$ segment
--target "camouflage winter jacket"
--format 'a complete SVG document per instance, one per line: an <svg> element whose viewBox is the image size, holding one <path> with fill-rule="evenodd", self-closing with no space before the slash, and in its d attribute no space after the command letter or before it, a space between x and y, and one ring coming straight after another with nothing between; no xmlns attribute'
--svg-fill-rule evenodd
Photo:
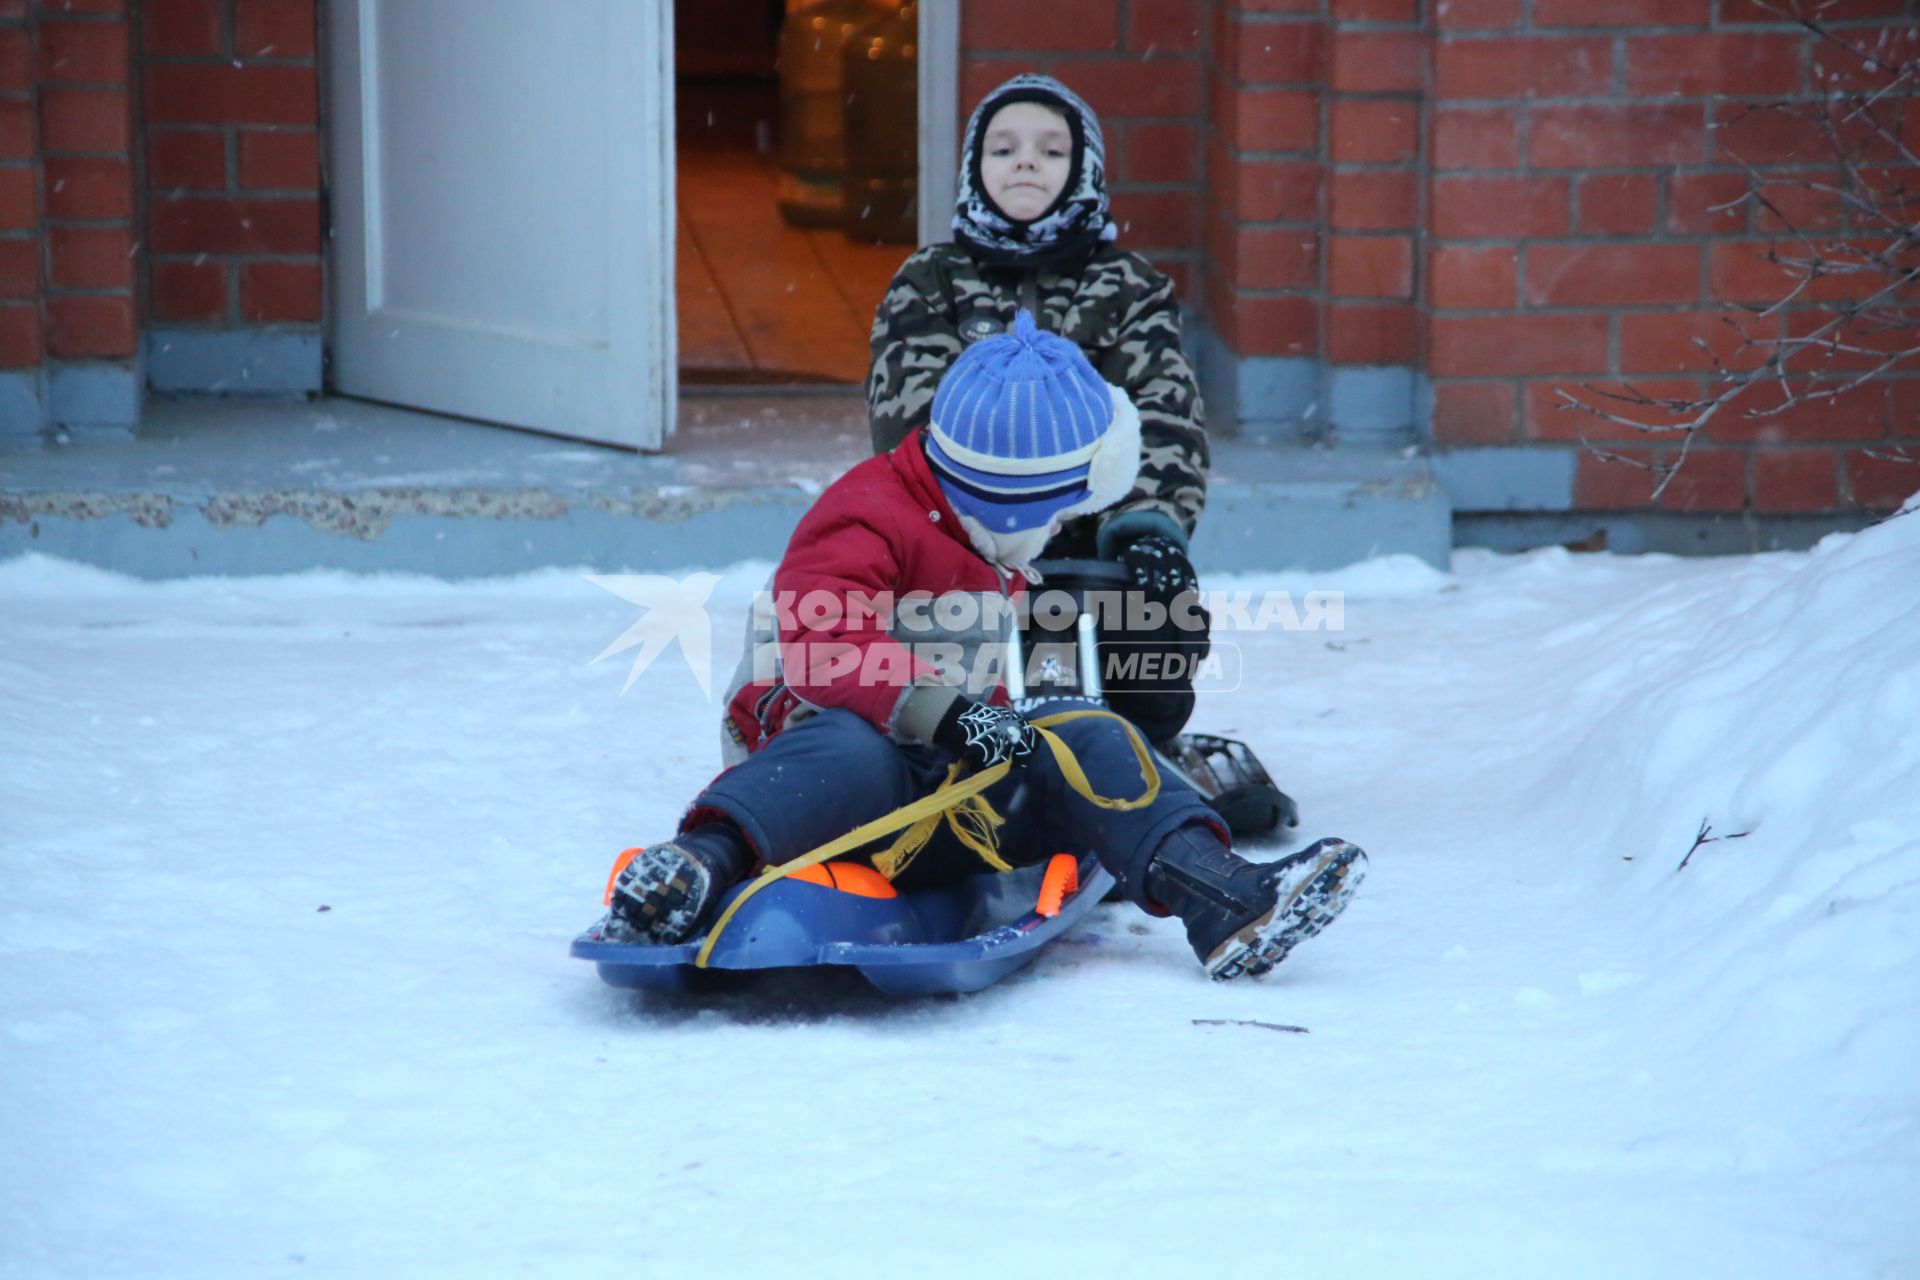
<svg viewBox="0 0 1920 1280"><path fill-rule="evenodd" d="M1103 377L1127 392L1141 413L1142 469L1133 491L1112 509L1071 523L1048 549L1048 555L1107 556L1139 534L1166 528L1169 518L1183 535L1191 533L1204 505L1209 453L1203 422L1203 407L1192 368L1182 350L1178 309L1171 281L1138 255L1109 246L1100 247L1080 274L1068 276L981 266L960 247L946 242L921 249L904 262L884 297L871 334L872 366L866 386L874 451L888 452L912 430L927 423L937 383L968 342L1011 327L1017 307L1031 307L1039 326L1076 342Z"/></svg>

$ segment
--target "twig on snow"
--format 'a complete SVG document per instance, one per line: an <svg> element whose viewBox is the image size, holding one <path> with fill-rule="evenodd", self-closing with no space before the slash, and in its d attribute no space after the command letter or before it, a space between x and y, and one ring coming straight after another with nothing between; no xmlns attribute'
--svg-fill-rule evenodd
<svg viewBox="0 0 1920 1280"><path fill-rule="evenodd" d="M1711 835L1712 828L1707 818L1703 817L1697 834L1686 855L1676 869L1676 871L1684 869L1695 852L1705 844L1719 841L1743 838L1751 834L1751 830L1719 836Z"/></svg>
<svg viewBox="0 0 1920 1280"><path fill-rule="evenodd" d="M1193 1026L1248 1026L1279 1032L1303 1034L1310 1034L1309 1029L1301 1026L1246 1019L1195 1018L1190 1020Z"/></svg>

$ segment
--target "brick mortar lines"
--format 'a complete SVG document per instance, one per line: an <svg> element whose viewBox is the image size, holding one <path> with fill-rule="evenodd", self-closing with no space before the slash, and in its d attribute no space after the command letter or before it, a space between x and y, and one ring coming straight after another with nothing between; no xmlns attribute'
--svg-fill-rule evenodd
<svg viewBox="0 0 1920 1280"><path fill-rule="evenodd" d="M280 202L315 202L319 197L316 189L291 188L237 189L185 188L157 188L148 192L149 196L173 203L201 201L229 204L245 201Z"/></svg>
<svg viewBox="0 0 1920 1280"><path fill-rule="evenodd" d="M1429 5L1422 5L1413 22L1395 23L1328 21L1328 33L1333 40L1348 34L1389 33L1422 37L1421 86L1410 89L1343 91L1332 88L1331 67L1323 68L1328 82L1322 96L1321 136L1327 174L1405 172L1412 174L1416 185L1411 226L1397 229L1344 230L1334 227L1329 206L1332 182L1325 184L1322 195L1324 233L1319 257L1320 291L1328 319L1320 338L1320 355L1331 364L1330 344L1336 307L1401 307L1414 309L1414 362L1424 368L1430 363L1432 307L1428 299L1428 252L1431 242L1432 131L1437 43ZM1335 108L1345 102L1377 102L1404 104L1415 112L1413 153L1403 161L1351 162L1333 160L1333 119ZM1409 293L1403 298L1377 298L1335 293L1331 276L1334 241L1368 239L1407 239L1410 248Z"/></svg>
<svg viewBox="0 0 1920 1280"><path fill-rule="evenodd" d="M1765 22L1731 21L1715 14L1705 24L1693 23L1662 26L1642 23L1629 26L1537 26L1530 24L1520 28L1462 29L1449 32L1449 38L1498 38L1502 33L1551 37L1581 36L1600 39L1615 34L1630 37L1712 34L1797 35L1813 40L1818 38L1796 23L1776 21ZM1911 21L1911 13L1880 18L1851 18L1822 21L1832 31L1867 31Z"/></svg>
<svg viewBox="0 0 1920 1280"><path fill-rule="evenodd" d="M1510 33L1575 34L1594 35L1598 33L1617 31L1627 34L1671 34L1677 32L1739 33L1743 32L1808 34L1799 24L1790 20L1754 21L1728 19L1725 15L1726 0L1715 0L1705 23L1661 24L1638 23L1627 26L1591 26L1535 25L1533 0L1526 0L1519 22L1515 27L1435 28L1435 34L1443 38L1497 36ZM1842 18L1823 22L1831 29L1870 29L1915 17L1915 5L1909 0L1902 14L1882 17Z"/></svg>
<svg viewBox="0 0 1920 1280"><path fill-rule="evenodd" d="M253 254L209 253L186 253L175 251L148 254L150 261L177 265L182 264L197 266L244 266L258 263L265 264L312 266L318 263L317 255L274 252Z"/></svg>
<svg viewBox="0 0 1920 1280"><path fill-rule="evenodd" d="M1319 312L1314 355L1321 361L1329 362L1334 326L1333 309L1338 299L1332 288L1331 263L1334 245L1341 233L1334 223L1334 180L1340 169L1333 161L1332 150L1334 106L1341 95L1332 89L1331 50L1323 43L1320 53L1321 82L1318 88L1318 142L1315 153L1322 170L1318 208L1317 242L1314 263L1314 280L1309 295L1317 300ZM1325 20L1326 38L1337 37L1330 14Z"/></svg>
<svg viewBox="0 0 1920 1280"><path fill-rule="evenodd" d="M1660 27L1641 24L1629 26L1601 25L1582 27L1544 27L1437 29L1433 34L1439 43L1471 43L1534 38L1555 39L1613 40L1650 37L1678 39L1701 35L1751 34L1759 36L1795 35L1818 44L1820 38L1794 24L1751 24L1739 23L1717 27L1696 25ZM1827 25L1836 30L1873 31L1890 27L1897 29L1905 19L1851 19Z"/></svg>
<svg viewBox="0 0 1920 1280"><path fill-rule="evenodd" d="M1416 227L1412 234L1411 293L1409 303L1417 309L1418 362L1423 369L1432 362L1432 308L1429 296L1430 272L1427 250L1432 241L1433 200L1432 183L1432 141L1433 99L1429 91L1414 98L1416 112L1414 170L1419 177L1416 194ZM1432 84L1434 43L1429 29L1426 64L1426 82ZM1427 423L1418 433L1431 439L1430 412ZM1430 8L1423 5L1422 16L1431 18Z"/></svg>
<svg viewBox="0 0 1920 1280"><path fill-rule="evenodd" d="M1124 52L1084 54L1077 52L1070 55L1050 55L1037 61L1028 55L996 53L992 55L963 53L962 62L1001 62L1027 70L1035 70L1040 74L1053 75L1072 86L1070 74L1058 70L1056 63L1077 61L1092 64L1127 58ZM1157 124L1198 124L1204 117L1204 109L1195 114L1121 114L1109 112L1100 115L1103 131L1110 125ZM1161 63L1193 62L1196 55L1158 55L1151 61ZM294 131L305 129L311 131L313 126L289 125L243 125L247 128L276 128ZM966 104L960 112L958 127L964 132L966 120L975 104ZM176 126L168 124L156 127L221 127L217 126Z"/></svg>
<svg viewBox="0 0 1920 1280"><path fill-rule="evenodd" d="M208 69L214 68L241 69L252 67L276 67L292 69L315 69L318 60L313 55L285 56L206 54L190 55L170 54L166 55L142 55L141 62L150 66Z"/></svg>
<svg viewBox="0 0 1920 1280"><path fill-rule="evenodd" d="M1212 41L1213 24L1210 20L1200 68L1206 77L1216 76L1236 93L1267 88L1318 93L1318 140L1310 147L1294 150L1245 150L1235 147L1205 106L1202 110L1203 136L1235 160L1318 165L1326 173L1333 171L1327 153L1332 95L1323 78L1312 81L1243 82L1218 60ZM1330 183L1319 182L1314 213L1309 219L1234 220L1235 229L1308 231L1316 234L1315 284L1283 288L1241 286L1217 269L1219 264L1203 243L1200 250L1203 274L1214 279L1235 300L1299 299L1315 303L1323 310L1329 306L1327 246L1331 237L1329 218ZM1324 13L1299 15L1227 13L1226 21L1258 26L1325 28L1331 19ZM1312 356L1323 357L1328 339L1326 324L1317 324Z"/></svg>
<svg viewBox="0 0 1920 1280"><path fill-rule="evenodd" d="M323 203L324 177L316 170L311 188L248 188L241 183L242 135L251 132L320 137L320 121L309 123L257 123L245 121L142 121L141 135L144 143L157 134L215 135L221 139L224 183L221 187L156 187L142 184L141 206L149 214L156 202L176 205L194 202L230 204L242 201L272 203ZM223 305L218 316L190 323L212 329L244 323L246 270L253 265L319 267L324 257L324 243L320 251L293 254L280 252L217 253L148 252L146 281L150 295L153 268L168 266L212 267L220 273ZM325 88L317 83L320 53L298 57L237 56L236 4L219 3L219 51L208 54L146 55L143 64L185 70L272 68L313 71L316 76L316 111Z"/></svg>
<svg viewBox="0 0 1920 1280"><path fill-rule="evenodd" d="M1196 248L1194 263L1195 310L1216 330L1220 317L1206 316L1206 303L1212 281L1220 276L1210 244L1210 223L1213 211L1212 190L1213 168L1216 146L1223 157L1236 157L1235 153L1219 130L1212 111L1209 78L1220 71L1215 36L1218 29L1218 13L1232 0L1211 0L1202 9L1202 38L1196 54L1201 84L1199 104L1195 122L1200 159L1196 189L1201 203L1200 241ZM1220 277L1220 286L1232 291L1232 283ZM1231 177L1231 158L1227 175Z"/></svg>
<svg viewBox="0 0 1920 1280"><path fill-rule="evenodd" d="M1134 54L1122 48L1104 48L1097 50L1074 49L1047 53L1043 58L1034 58L1029 54L962 54L962 66L967 61L1017 63L1026 67L1038 65L1042 75L1049 75L1074 87L1063 68L1078 65L1095 66L1124 60L1150 72L1155 67L1187 67L1206 64L1199 51L1186 54ZM1134 115L1114 115L1113 119L1143 119ZM1185 114L1164 119L1193 119Z"/></svg>
<svg viewBox="0 0 1920 1280"><path fill-rule="evenodd" d="M22 17L7 20L0 29L24 32L28 54L27 86L21 91L0 94L0 101L24 103L28 146L25 156L0 161L0 170L24 169L30 173L34 204L29 225L0 232L6 243L32 244L31 291L27 296L0 300L0 312L32 311L31 344L37 350L33 364L0 363L0 374L44 368L48 356L47 347L48 314L46 305L48 270L45 228L46 196L43 165L38 147L41 126L38 96L36 92L39 6L32 6Z"/></svg>
<svg viewBox="0 0 1920 1280"><path fill-rule="evenodd" d="M1507 111L1535 106L1562 107L1646 107L1704 105L1725 102L1752 106L1789 105L1815 105L1828 99L1828 95L1812 90L1793 95L1765 94L1732 94L1578 95L1534 95L1500 98L1430 97L1434 104L1452 108Z"/></svg>
<svg viewBox="0 0 1920 1280"><path fill-rule="evenodd" d="M1739 304L1721 302L1710 297L1676 302L1549 305L1521 305L1486 308L1434 307L1434 311L1449 316L1528 316L1631 315L1636 316L1701 312L1711 313L1740 311ZM1830 306L1816 302L1797 304L1780 314L1802 316L1822 314L1831 310ZM1406 235L1405 231L1379 233L1352 233L1353 239L1363 235Z"/></svg>
<svg viewBox="0 0 1920 1280"><path fill-rule="evenodd" d="M51 349L54 304L74 299L130 300L136 311L134 342L137 347L143 275L139 263L143 241L137 185L140 176L139 47L139 24L136 14L44 15L34 27L36 89L121 95L125 101L127 147L114 150L37 148L39 180L39 233L41 244L41 299L43 334L43 362L75 356L57 357ZM108 218L57 217L52 213L46 168L48 160L102 159L126 164L134 207L128 215ZM126 57L117 80L61 79L58 68L39 76L40 35L49 25L125 29ZM54 259L56 237L66 231L119 231L131 238L129 282L107 286L61 284L55 280ZM41 137L36 110L35 139Z"/></svg>
<svg viewBox="0 0 1920 1280"><path fill-rule="evenodd" d="M1812 83L1817 50L1830 47L1826 41L1798 26L1778 24L1758 25L1739 24L1727 27L1684 27L1680 28L1618 27L1498 29L1434 33L1435 48L1520 41L1609 40L1611 87L1599 101L1663 102L1704 96L1632 92L1625 82L1630 69L1627 41L1649 38L1681 40L1707 35L1797 36L1797 71L1805 87L1786 95L1703 95L1740 98L1762 98L1768 101L1821 101L1826 95ZM1867 20L1830 24L1835 31L1874 32L1899 29L1895 19ZM1522 99L1492 99L1436 98L1436 101L1491 104ZM1577 97L1529 98L1525 101L1570 101L1595 100ZM1850 56L1840 49L1830 49L1836 58Z"/></svg>
<svg viewBox="0 0 1920 1280"><path fill-rule="evenodd" d="M1745 176L1747 167L1736 162L1703 161L1680 163L1650 163L1634 165L1574 166L1474 166L1445 168L1434 171L1435 180L1468 179L1482 177L1523 177L1530 176L1583 178L1633 176ZM1782 180L1791 180L1791 171L1808 171L1838 168L1838 159L1826 166L1809 160L1787 160L1753 167L1765 175L1770 171L1779 171Z"/></svg>
<svg viewBox="0 0 1920 1280"><path fill-rule="evenodd" d="M1123 62L1147 68L1202 62L1205 57L1204 51L1157 51L1149 55L1116 47L1107 49L1081 49L1048 51L1041 55L1001 50L970 52L963 49L960 62L1021 64L1030 67L1043 67L1042 74L1054 74L1052 67L1063 65Z"/></svg>
<svg viewBox="0 0 1920 1280"><path fill-rule="evenodd" d="M1436 236L1431 238L1432 245L1450 248L1485 249L1528 246L1570 247L1585 246L1618 248L1637 246L1652 248L1688 247L1711 248L1718 245L1753 247L1790 242L1794 237L1785 230L1771 233L1742 230L1736 233L1683 232L1647 234L1623 233L1588 233L1573 231L1562 234L1522 236L1506 235L1456 237ZM1859 232L1840 232L1827 239L1862 238ZM1820 299L1812 299L1805 305L1822 306Z"/></svg>

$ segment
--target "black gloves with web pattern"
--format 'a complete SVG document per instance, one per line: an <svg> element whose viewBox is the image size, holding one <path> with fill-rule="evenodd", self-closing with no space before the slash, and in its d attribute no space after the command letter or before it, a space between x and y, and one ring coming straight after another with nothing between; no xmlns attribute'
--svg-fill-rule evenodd
<svg viewBox="0 0 1920 1280"><path fill-rule="evenodd" d="M934 743L954 753L978 769L1009 761L1018 762L1032 753L1039 741L1038 732L1021 714L1011 708L991 705L963 697L958 699L942 718L932 736Z"/></svg>

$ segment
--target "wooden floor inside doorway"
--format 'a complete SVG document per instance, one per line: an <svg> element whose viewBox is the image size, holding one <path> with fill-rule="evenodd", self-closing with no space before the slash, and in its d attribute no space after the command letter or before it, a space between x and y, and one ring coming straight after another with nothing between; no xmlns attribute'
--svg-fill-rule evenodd
<svg viewBox="0 0 1920 1280"><path fill-rule="evenodd" d="M682 148L677 159L677 294L681 377L689 384L764 383L864 383L869 361L868 337L874 316L888 283L913 246L857 244L835 230L799 230L782 221L775 202L775 171L771 157L748 148Z"/></svg>

